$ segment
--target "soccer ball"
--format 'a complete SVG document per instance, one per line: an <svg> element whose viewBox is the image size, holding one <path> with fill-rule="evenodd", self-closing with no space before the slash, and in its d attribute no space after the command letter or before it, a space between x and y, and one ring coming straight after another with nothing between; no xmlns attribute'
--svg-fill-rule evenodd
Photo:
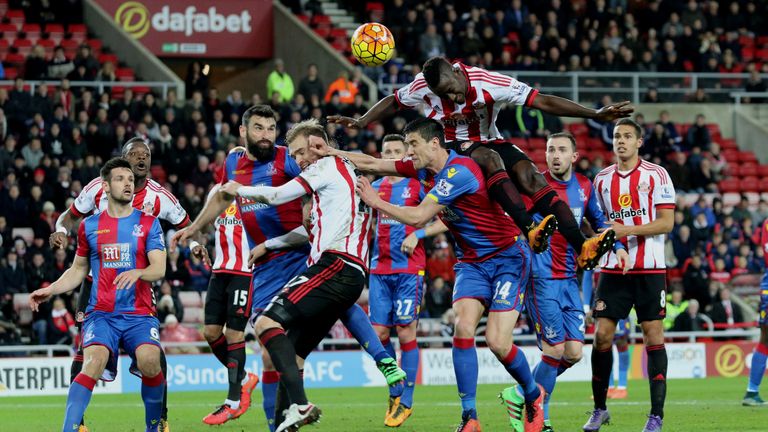
<svg viewBox="0 0 768 432"><path fill-rule="evenodd" d="M388 28L379 23L365 23L358 27L353 34L351 40L351 50L356 59L362 64L366 66L381 66L391 59L394 54L395 43L392 34Z"/></svg>

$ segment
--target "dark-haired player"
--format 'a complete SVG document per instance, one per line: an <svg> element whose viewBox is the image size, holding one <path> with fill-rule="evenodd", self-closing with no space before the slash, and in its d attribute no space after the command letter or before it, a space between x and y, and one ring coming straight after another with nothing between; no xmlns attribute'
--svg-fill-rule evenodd
<svg viewBox="0 0 768 432"><path fill-rule="evenodd" d="M363 128L372 122L385 118L404 108L419 109L425 117L440 121L444 125L446 146L462 155L469 156L481 166L487 180L488 193L515 221L527 235L528 240L535 252L541 252L546 248L547 240L556 226L578 253L578 265L588 269L594 267L601 256L613 246L613 233L608 230L591 239L585 239L569 208L557 195L527 156L515 146L504 141L496 125L497 116L503 104L526 105L553 115L588 118L609 121L629 116L633 111L627 102L607 106L599 110L589 109L564 98L540 93L526 84L504 75L459 63L452 64L442 56L428 59L414 81L381 100L359 119L331 115L327 120L351 127ZM557 221L546 217L538 226L527 212L518 190L533 200L534 211L543 215L554 215Z"/></svg>

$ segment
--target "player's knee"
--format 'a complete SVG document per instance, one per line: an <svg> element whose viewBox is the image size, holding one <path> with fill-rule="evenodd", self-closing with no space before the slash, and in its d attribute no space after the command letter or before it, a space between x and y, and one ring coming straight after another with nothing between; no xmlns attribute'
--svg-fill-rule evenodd
<svg viewBox="0 0 768 432"><path fill-rule="evenodd" d="M416 339L416 327L415 322L407 326L398 326L396 329L399 341L402 344Z"/></svg>
<svg viewBox="0 0 768 432"><path fill-rule="evenodd" d="M455 324L454 335L455 337L464 338L471 338L475 336L476 327L474 323L462 320L457 317Z"/></svg>
<svg viewBox="0 0 768 432"><path fill-rule="evenodd" d="M95 379L99 378L101 374L105 369L109 359L110 352L105 349L86 354L82 365L81 372Z"/></svg>
<svg viewBox="0 0 768 432"><path fill-rule="evenodd" d="M376 325L373 326L379 340L383 342L384 342L390 338L390 329L391 328L382 326Z"/></svg>
<svg viewBox="0 0 768 432"><path fill-rule="evenodd" d="M261 354L262 361L263 365L263 369L269 371L274 371L275 369L274 365L268 352L266 349L262 349Z"/></svg>
<svg viewBox="0 0 768 432"><path fill-rule="evenodd" d="M272 319L262 314L256 320L254 324L254 328L257 335L259 335L266 330L271 328L282 327L281 325Z"/></svg>
<svg viewBox="0 0 768 432"><path fill-rule="evenodd" d="M565 354L565 349L563 343L555 345L545 345L543 349L543 353L549 357L557 359L562 358Z"/></svg>
<svg viewBox="0 0 768 432"><path fill-rule="evenodd" d="M511 334L507 335L496 332L490 332L486 331L486 341L489 349L499 358L504 358L509 352L513 344Z"/></svg>
<svg viewBox="0 0 768 432"><path fill-rule="evenodd" d="M141 355L137 355L137 366L141 372L144 376L153 377L162 371L161 366L159 350L153 351L144 351Z"/></svg>
<svg viewBox="0 0 768 432"><path fill-rule="evenodd" d="M582 360L583 355L581 350L577 351L579 352L564 352L563 357L565 360L571 364L575 364Z"/></svg>
<svg viewBox="0 0 768 432"><path fill-rule="evenodd" d="M221 335L221 326L205 326L203 332L205 338L208 343L212 343L216 341Z"/></svg>
<svg viewBox="0 0 768 432"><path fill-rule="evenodd" d="M240 342L244 340L244 333L243 331L233 330L227 329L224 333L226 339L228 344Z"/></svg>

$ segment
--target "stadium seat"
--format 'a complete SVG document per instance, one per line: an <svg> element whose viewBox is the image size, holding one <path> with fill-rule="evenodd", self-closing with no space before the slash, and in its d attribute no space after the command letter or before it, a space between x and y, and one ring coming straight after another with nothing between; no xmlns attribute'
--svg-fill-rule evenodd
<svg viewBox="0 0 768 432"><path fill-rule="evenodd" d="M44 32L48 34L48 38L53 40L57 43L61 42L65 35L64 26L60 24L46 24Z"/></svg>
<svg viewBox="0 0 768 432"><path fill-rule="evenodd" d="M731 149L738 149L738 145L736 143L734 139L722 139L718 140L714 140L720 144L722 150Z"/></svg>
<svg viewBox="0 0 768 432"><path fill-rule="evenodd" d="M25 39L17 39L13 42L12 47L16 49L17 53L22 56L27 57L31 51L33 46L32 41Z"/></svg>
<svg viewBox="0 0 768 432"><path fill-rule="evenodd" d="M60 42L60 46L64 49L66 57L70 60L74 58L80 45L76 41L72 40L65 39Z"/></svg>
<svg viewBox="0 0 768 432"><path fill-rule="evenodd" d="M329 37L331 30L329 27L316 27L318 28L314 28L314 32L321 38L323 39L327 39Z"/></svg>
<svg viewBox="0 0 768 432"><path fill-rule="evenodd" d="M768 178L768 165L758 165L757 169L758 171L758 177L763 178ZM765 190L768 191L768 189Z"/></svg>
<svg viewBox="0 0 768 432"><path fill-rule="evenodd" d="M741 50L743 60L746 62L753 60L755 56L755 51L756 51L754 46L743 46Z"/></svg>
<svg viewBox="0 0 768 432"><path fill-rule="evenodd" d="M5 70L5 79L9 80L13 80L19 75L18 70L17 68L13 67L6 67Z"/></svg>
<svg viewBox="0 0 768 432"><path fill-rule="evenodd" d="M87 38L87 27L83 24L70 24L67 28L67 33L69 34L69 38L78 42L79 43L83 43Z"/></svg>
<svg viewBox="0 0 768 432"><path fill-rule="evenodd" d="M738 176L743 177L750 177L750 176L754 177L758 176L758 165L753 163L745 163L738 166Z"/></svg>
<svg viewBox="0 0 768 432"><path fill-rule="evenodd" d="M22 27L21 32L25 34L25 38L35 42L41 37L41 28L39 24L24 24Z"/></svg>
<svg viewBox="0 0 768 432"><path fill-rule="evenodd" d="M526 139L524 138L520 138L514 137L516 138L510 138L509 141L510 142L514 145L525 151L528 147L528 143Z"/></svg>
<svg viewBox="0 0 768 432"><path fill-rule="evenodd" d="M723 180L719 182L718 186L721 193L735 192L733 193L739 192L739 180L733 178L729 178Z"/></svg>
<svg viewBox="0 0 768 432"><path fill-rule="evenodd" d="M4 16L8 9L8 0L0 0L0 17Z"/></svg>
<svg viewBox="0 0 768 432"><path fill-rule="evenodd" d="M116 77L118 81L127 82L131 82L135 81L135 76L133 70L130 68L117 68L115 72Z"/></svg>
<svg viewBox="0 0 768 432"><path fill-rule="evenodd" d="M768 177L761 177L759 183L759 191L764 192L764 191L768 191Z"/></svg>
<svg viewBox="0 0 768 432"><path fill-rule="evenodd" d="M103 47L103 42L99 39L88 39L86 42L91 48L95 56L95 53L99 53L102 51Z"/></svg>
<svg viewBox="0 0 768 432"><path fill-rule="evenodd" d="M303 14L296 15L296 17L306 25L309 25L310 21L310 17L308 16Z"/></svg>
<svg viewBox="0 0 768 432"><path fill-rule="evenodd" d="M200 295L197 291L180 291L178 294L181 302L185 309L193 307L202 307L202 303Z"/></svg>
<svg viewBox="0 0 768 432"><path fill-rule="evenodd" d="M316 26L322 24L328 24L328 25L332 24L330 17L326 15L319 14L312 17L311 22L312 26Z"/></svg>
<svg viewBox="0 0 768 432"><path fill-rule="evenodd" d="M533 137L528 139L528 148L535 152L540 152L545 153L546 147L546 138Z"/></svg>
<svg viewBox="0 0 768 432"><path fill-rule="evenodd" d="M13 9L15 10L8 10L5 14L5 19L11 24L15 26L17 31L20 31L22 27L25 22L25 16L23 10L19 10Z"/></svg>
<svg viewBox="0 0 768 432"><path fill-rule="evenodd" d="M0 34L2 34L2 39L6 41L10 46L13 42L17 37L17 30L14 24L0 24Z"/></svg>
<svg viewBox="0 0 768 432"><path fill-rule="evenodd" d="M204 309L200 307L193 307L189 308L185 308L184 313L183 319L183 323L196 324L203 323L204 319Z"/></svg>
<svg viewBox="0 0 768 432"><path fill-rule="evenodd" d="M167 176L165 170L162 166L163 165L152 165L151 170L151 177L159 183L162 184L167 180Z"/></svg>
<svg viewBox="0 0 768 432"><path fill-rule="evenodd" d="M112 62L116 67L118 64L118 58L116 55L112 54L103 53L99 55L97 59L100 64L101 64L108 62Z"/></svg>
<svg viewBox="0 0 768 432"><path fill-rule="evenodd" d="M740 151L738 154L738 158L739 162L744 163L752 163L756 164L759 163L758 159L752 151Z"/></svg>
<svg viewBox="0 0 768 432"><path fill-rule="evenodd" d="M741 179L739 183L739 187L741 192L758 192L760 183L757 177L746 177Z"/></svg>
<svg viewBox="0 0 768 432"><path fill-rule="evenodd" d="M583 136L588 134L588 129L585 123L579 122L574 123L566 124L566 128L573 136L578 137Z"/></svg>
<svg viewBox="0 0 768 432"><path fill-rule="evenodd" d="M22 69L26 59L25 56L21 55L17 53L8 53L5 57L4 62L12 67ZM6 76L8 76L7 67L6 69Z"/></svg>

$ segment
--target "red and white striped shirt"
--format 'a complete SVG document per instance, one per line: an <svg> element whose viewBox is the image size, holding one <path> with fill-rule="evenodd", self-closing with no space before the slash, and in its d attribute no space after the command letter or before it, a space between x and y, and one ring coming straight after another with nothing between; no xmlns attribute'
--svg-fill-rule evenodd
<svg viewBox="0 0 768 432"><path fill-rule="evenodd" d="M247 235L244 231L242 220L236 201L233 201L228 208L217 217L214 222L215 232L215 255L212 270L215 273L231 273L251 276L251 270L248 265L250 246ZM209 201L212 194L216 193L217 188L213 188L209 194Z"/></svg>
<svg viewBox="0 0 768 432"><path fill-rule="evenodd" d="M158 183L151 179L147 179L146 185L142 189L134 191L133 207L155 217L168 222L178 228L186 226L189 222L189 216L176 198ZM82 217L91 213L96 213L106 210L108 205L107 193L103 190L101 177L97 177L90 182L80 193L70 207L70 212L77 217Z"/></svg>
<svg viewBox="0 0 768 432"><path fill-rule="evenodd" d="M530 106L539 91L526 84L506 75L456 63L452 66L463 73L469 84L464 104L457 104L449 99L442 99L429 89L422 73L418 74L412 83L395 91L395 99L401 107L420 109L425 117L432 118L441 122L445 128L445 141L462 141L485 142L504 139L496 125L498 114L504 104Z"/></svg>
<svg viewBox="0 0 768 432"><path fill-rule="evenodd" d="M308 265L316 263L324 251L331 251L344 256L367 271L369 259L369 244L372 225L372 212L362 201L355 191L356 177L354 165L345 159L338 157L325 157L305 169L296 179L312 197L310 244L311 250Z"/></svg>
<svg viewBox="0 0 768 432"><path fill-rule="evenodd" d="M675 189L666 170L660 166L640 159L637 166L629 172L620 173L616 164L602 170L595 178L594 183L599 203L608 219L620 222L627 226L637 226L651 223L657 218L657 209L675 209ZM665 235L660 234L652 236L628 236L621 240L626 247L633 265L630 273L662 273L666 271L664 247ZM605 273L620 272L615 252L610 252L600 260Z"/></svg>

